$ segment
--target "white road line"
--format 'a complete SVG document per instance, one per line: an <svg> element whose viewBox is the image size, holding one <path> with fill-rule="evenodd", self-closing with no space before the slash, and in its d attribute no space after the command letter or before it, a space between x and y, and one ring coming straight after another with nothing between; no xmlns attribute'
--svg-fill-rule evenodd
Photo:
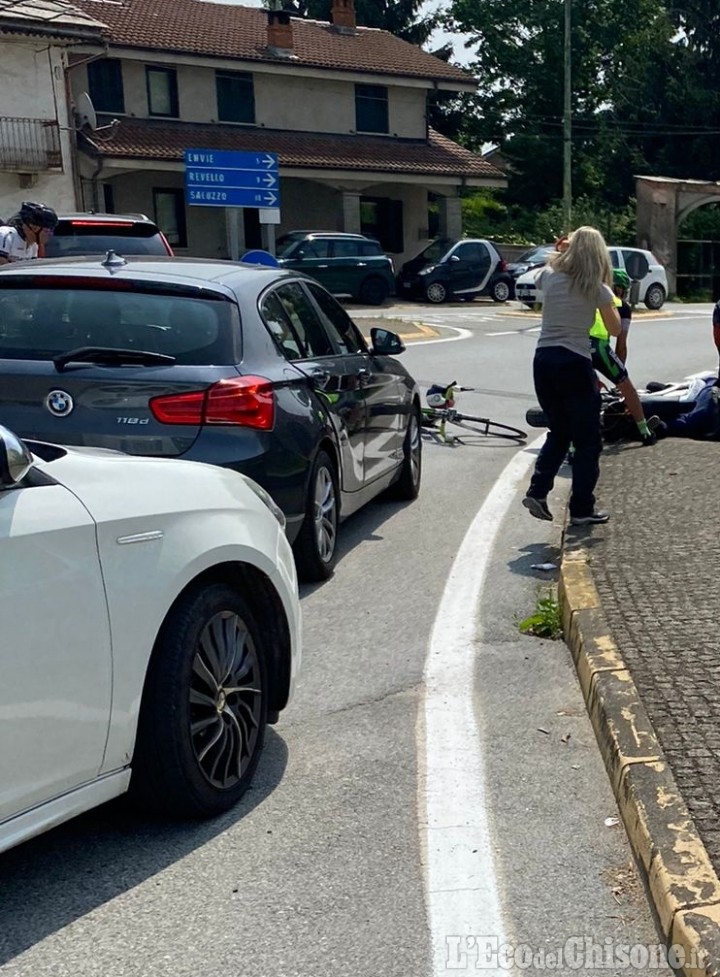
<svg viewBox="0 0 720 977"><path fill-rule="evenodd" d="M424 675L424 701L418 720L419 788L419 819L425 874L427 912L432 945L432 977L444 977L450 969L459 938L471 936L496 936L502 945L505 925L496 881L484 777L483 744L474 713L474 694L478 603L501 522L516 499L519 483L526 477L535 459L534 451L545 439L544 434L509 461L468 529L449 574L429 642ZM485 972L500 977L507 972L493 969Z"/></svg>
<svg viewBox="0 0 720 977"><path fill-rule="evenodd" d="M510 335L514 335L518 334L518 330L508 330L510 331L492 332L485 334L489 337L504 336Z"/></svg>
<svg viewBox="0 0 720 977"><path fill-rule="evenodd" d="M457 335L436 339L412 341L410 345L413 347L430 344L443 343L467 339L473 337L473 333L469 330L444 325L441 327L457 333Z"/></svg>

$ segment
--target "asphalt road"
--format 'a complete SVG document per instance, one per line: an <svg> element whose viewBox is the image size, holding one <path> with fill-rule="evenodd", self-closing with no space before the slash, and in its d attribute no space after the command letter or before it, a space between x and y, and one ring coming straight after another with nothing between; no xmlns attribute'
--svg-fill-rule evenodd
<svg viewBox="0 0 720 977"><path fill-rule="evenodd" d="M333 580L304 592L305 638L304 667L295 702L269 736L255 787L237 811L208 825L169 825L139 820L115 804L92 813L0 857L0 977L216 977L220 974L265 977L425 977L474 968L478 946L467 937L495 937L548 953L573 938L589 938L599 946L660 943L621 827L604 823L617 814L565 645L519 635L516 621L530 613L553 574L531 569L532 564L557 561L558 526L533 521L519 504L521 484L501 475L511 461L517 473L526 463L514 446L489 441L455 448L426 442L422 497L410 506L376 502L343 525L342 554ZM532 397L531 364L538 321L479 304L437 309L385 309L384 314L435 324L441 339L410 345L403 361L422 383L456 380L477 390L463 395L462 408L520 427ZM708 307L673 307L670 317L636 319L630 338L630 366L636 380L669 379L716 366ZM449 663L470 643L470 678L449 703L433 701L423 677L429 645L441 651L446 637ZM438 770L451 785L451 796L435 798L454 828L466 826L467 848L444 850L427 817L432 778ZM475 873L475 904L437 883L458 852ZM442 774L444 732L469 728L467 769ZM461 597L476 560L485 568L477 608ZM548 959L544 968L562 974L592 971ZM460 928L461 914L476 905L477 926ZM567 484L563 478L553 503L559 514ZM438 946L447 948L445 966L438 965ZM451 570L462 545L465 562ZM640 965L634 973L663 972ZM463 621L476 624L464 638ZM472 781L478 763L483 783Z"/></svg>

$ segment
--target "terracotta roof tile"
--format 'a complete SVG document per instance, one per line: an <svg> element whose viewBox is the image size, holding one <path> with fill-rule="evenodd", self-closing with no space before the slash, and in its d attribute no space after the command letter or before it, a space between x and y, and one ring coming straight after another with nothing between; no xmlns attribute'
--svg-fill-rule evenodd
<svg viewBox="0 0 720 977"><path fill-rule="evenodd" d="M281 168L313 168L370 171L504 180L503 175L482 158L431 129L429 142L377 137L247 129L224 126L127 120L122 122L111 139L103 141L84 135L93 153L111 158L182 161L185 147L278 153Z"/></svg>
<svg viewBox="0 0 720 977"><path fill-rule="evenodd" d="M279 62L267 49L267 14L263 9L193 0L73 0L74 4L109 26L111 45L254 61ZM462 69L448 64L387 32L368 28L358 28L357 34L342 34L327 23L292 18L295 64L340 70L369 72L450 82L473 83L473 77Z"/></svg>

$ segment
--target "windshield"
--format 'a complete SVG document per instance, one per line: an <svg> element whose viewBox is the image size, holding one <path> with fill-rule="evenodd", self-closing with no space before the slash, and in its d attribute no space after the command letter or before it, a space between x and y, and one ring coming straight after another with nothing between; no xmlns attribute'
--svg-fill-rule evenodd
<svg viewBox="0 0 720 977"><path fill-rule="evenodd" d="M553 250L553 246L549 245L538 246L531 249L522 254L517 260L517 263L532 263L540 261L546 261Z"/></svg>
<svg viewBox="0 0 720 977"><path fill-rule="evenodd" d="M438 239L430 244L415 257L414 261L418 263L421 262L426 265L439 262L448 252L455 242L450 239Z"/></svg>
<svg viewBox="0 0 720 977"><path fill-rule="evenodd" d="M62 257L76 255L103 254L110 250L122 255L168 255L168 251L158 230L151 225L138 224L124 225L118 223L80 222L61 222L45 246L45 257Z"/></svg>
<svg viewBox="0 0 720 977"><path fill-rule="evenodd" d="M226 365L237 362L236 348L239 335L239 316L233 303L221 300L197 299L182 295L132 290L122 289L62 288L38 288L37 277L29 287L2 287L0 282L0 358L15 359L48 360L72 350L88 346L160 353L174 357L178 365Z"/></svg>

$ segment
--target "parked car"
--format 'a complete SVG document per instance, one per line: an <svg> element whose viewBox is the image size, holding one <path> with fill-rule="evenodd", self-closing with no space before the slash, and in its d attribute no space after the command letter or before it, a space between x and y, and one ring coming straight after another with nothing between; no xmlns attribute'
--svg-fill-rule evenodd
<svg viewBox="0 0 720 977"><path fill-rule="evenodd" d="M173 255L172 250L167 240L156 224L144 215L122 214L77 213L59 216L59 223L44 248L44 257L66 257L76 255L106 254L110 248L120 255Z"/></svg>
<svg viewBox="0 0 720 977"><path fill-rule="evenodd" d="M414 258L404 264L398 277L398 293L409 298L423 299L432 303L441 303L452 299L469 300L481 295L487 295L497 302L507 301L512 296L512 278L500 253L491 242L481 239L452 239L444 238L433 241Z"/></svg>
<svg viewBox="0 0 720 977"><path fill-rule="evenodd" d="M386 489L403 500L417 496L421 477L420 396L416 383L395 357L405 349L396 334L374 328L370 347L341 305L318 282L282 269L198 259L108 257L54 260L4 266L0 270L0 417L23 437L52 442L113 448L138 456L174 457L213 463L243 472L262 485L282 508L303 579L326 579L335 565L338 522Z"/></svg>
<svg viewBox="0 0 720 977"><path fill-rule="evenodd" d="M0 609L3 631L0 695L0 851L127 791L144 807L179 817L209 817L234 806L250 784L261 752L267 723L274 723L292 696L301 654L301 618L295 570L280 511L261 487L234 471L181 461L131 458L121 453L23 442L6 428L0 428Z"/></svg>
<svg viewBox="0 0 720 977"><path fill-rule="evenodd" d="M624 269L632 279L638 282L638 302L644 303L648 309L657 310L663 306L668 293L668 284L665 269L651 252L643 249L614 247L609 248L612 267ZM539 269L535 269L520 276L515 283L516 298L529 307L542 303L542 292L536 286L535 277Z"/></svg>
<svg viewBox="0 0 720 977"><path fill-rule="evenodd" d="M554 242L533 247L526 251L514 262L507 263L507 270L515 281L521 275L533 269L544 266L555 249Z"/></svg>
<svg viewBox="0 0 720 977"><path fill-rule="evenodd" d="M382 249L380 243L363 235L337 232L296 232L285 233L276 243L277 258L281 267L302 272L316 279L335 296L350 298L369 305L380 305L395 291L395 274L392 260Z"/></svg>

